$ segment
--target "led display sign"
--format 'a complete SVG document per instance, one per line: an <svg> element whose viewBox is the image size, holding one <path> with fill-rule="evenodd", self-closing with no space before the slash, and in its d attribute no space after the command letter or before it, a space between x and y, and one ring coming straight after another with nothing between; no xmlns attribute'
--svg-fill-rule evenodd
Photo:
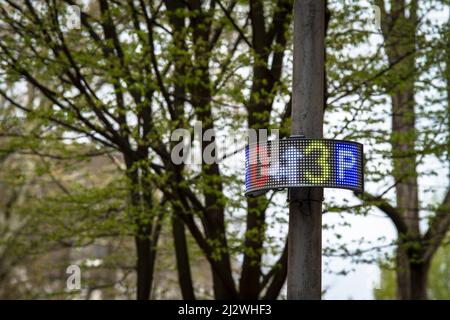
<svg viewBox="0 0 450 320"><path fill-rule="evenodd" d="M256 196L270 189L279 189L293 187L321 187L349 189L358 192L363 192L363 147L360 143L339 140L295 138L290 138L247 145L245 152L245 176L246 196Z"/></svg>

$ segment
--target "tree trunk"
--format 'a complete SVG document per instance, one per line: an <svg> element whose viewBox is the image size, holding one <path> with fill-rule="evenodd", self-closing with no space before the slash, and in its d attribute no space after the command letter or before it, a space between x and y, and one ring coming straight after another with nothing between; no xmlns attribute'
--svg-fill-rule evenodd
<svg viewBox="0 0 450 320"><path fill-rule="evenodd" d="M210 199L215 197L211 195L206 195L206 203L209 208L206 209L206 213L204 219L204 225L207 239L210 239L217 244L212 247L216 250L220 252L220 255L217 262L219 267L222 269L227 278L228 283L234 284L232 276L230 257L228 251L228 247L226 238L225 227L224 214L222 209L214 208L214 202ZM213 286L215 299L220 300L228 300L233 298L232 292L229 291L229 287L225 284L220 276L216 272L215 273L211 265L211 269L213 280Z"/></svg>
<svg viewBox="0 0 450 320"><path fill-rule="evenodd" d="M135 236L135 242L137 253L137 264L136 268L137 274L137 300L148 300L150 297L153 277L151 271L153 263L153 258L151 254L151 246L150 239L146 236L144 231Z"/></svg>
<svg viewBox="0 0 450 320"><path fill-rule="evenodd" d="M206 237L212 241L215 252L218 265L223 271L227 279L225 280L229 285L225 284L222 278L216 274L211 266L213 281L214 294L216 299L231 299L234 295L229 290L230 285L234 286L234 281L232 276L231 263L226 236L225 219L225 208L223 202L223 193L222 178L217 162L208 165L202 160L202 177L204 186L202 191L205 201L205 209L202 221ZM189 89L192 95L192 105L194 106L197 119L202 122L202 128L205 132L210 129L214 130L214 122L212 112L212 83L210 75L209 64L211 56L211 50L209 43L212 22L210 13L202 9L202 2L198 0L194 0L190 2L190 10L197 13L191 16L191 23L194 25L201 25L203 28L193 28L192 37L194 48L192 68L196 71L192 74L199 74L194 82L189 85ZM213 138L210 144L202 140L202 155L206 147L216 143Z"/></svg>
<svg viewBox="0 0 450 320"><path fill-rule="evenodd" d="M408 299L417 300L427 300L427 282L429 267L429 263L423 262L417 263L410 263L410 277L411 295Z"/></svg>
<svg viewBox="0 0 450 320"><path fill-rule="evenodd" d="M183 300L195 300L195 296L193 288L189 260L188 246L186 241L185 228L183 223L178 217L174 216L172 219L172 228L174 240L176 259L178 275L179 283Z"/></svg>
<svg viewBox="0 0 450 320"><path fill-rule="evenodd" d="M415 260L414 259L406 256L404 250L397 250L397 266L396 270L397 284L397 299L404 300L427 300L427 282L429 267L429 263L421 261L422 262L410 262Z"/></svg>
<svg viewBox="0 0 450 320"><path fill-rule="evenodd" d="M247 211L246 236L244 242L244 250L245 252L243 262L241 278L239 283L240 295L241 299L257 299L260 292L260 287L262 248L264 239L265 211L260 208L265 205L261 199L250 198L247 202L248 206Z"/></svg>
<svg viewBox="0 0 450 320"><path fill-rule="evenodd" d="M409 268L409 264L407 254L402 246L398 246L396 254L396 291L397 299L402 300L408 300L411 294L410 278L409 273L410 269Z"/></svg>
<svg viewBox="0 0 450 320"><path fill-rule="evenodd" d="M401 83L394 87L387 86L387 92L391 95L392 111L392 129L390 140L392 150L393 168L392 176L394 176L396 196L396 208L405 221L407 232L403 232L398 235L400 241L396 256L397 272L397 298L402 299L409 299L419 293L412 292L418 288L415 282L418 278L417 270L411 268L413 262L420 261L420 257L412 256L411 247L412 243L420 245L420 238L417 163L415 149L416 139L415 116L415 102L414 95L415 91L416 69L415 60L417 21L417 0L412 0L409 5L403 0L390 0L390 12L387 12L383 0L376 3L382 8L382 29L385 41L385 49L391 69L392 75L398 79L392 83ZM406 12L409 8L409 18Z"/></svg>
<svg viewBox="0 0 450 320"><path fill-rule="evenodd" d="M155 248L156 244L153 240L158 238L152 238L152 233L153 229L152 220L149 216L152 205L152 195L150 189L145 192L140 192L142 188L140 181L140 170L133 161L132 162L126 154L124 156L128 171L127 175L129 179L130 187L130 194L133 218L133 222L136 224L137 230L135 236L135 242L137 258L136 269L136 285L137 289L136 296L137 300L146 300L150 299L153 280L153 276L156 254ZM142 194L146 195L145 199L142 199Z"/></svg>

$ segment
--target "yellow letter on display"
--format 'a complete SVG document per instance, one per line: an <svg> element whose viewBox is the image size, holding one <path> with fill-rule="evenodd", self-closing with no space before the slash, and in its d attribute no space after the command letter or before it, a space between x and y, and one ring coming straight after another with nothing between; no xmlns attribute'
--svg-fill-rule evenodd
<svg viewBox="0 0 450 320"><path fill-rule="evenodd" d="M312 173L307 171L305 174L306 178L313 184L321 184L325 183L328 179L330 175L330 168L328 160L329 156L329 151L326 145L319 141L312 141L305 149L304 154L307 155L315 151L320 151L320 155L317 160L318 164L321 168L321 173L317 172Z"/></svg>

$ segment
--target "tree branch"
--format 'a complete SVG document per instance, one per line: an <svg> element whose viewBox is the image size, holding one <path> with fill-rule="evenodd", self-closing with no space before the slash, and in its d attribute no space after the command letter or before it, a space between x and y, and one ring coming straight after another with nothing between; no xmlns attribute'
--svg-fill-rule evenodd
<svg viewBox="0 0 450 320"><path fill-rule="evenodd" d="M423 238L425 247L425 251L423 257L424 261L429 261L433 256L433 255L438 248L445 237L447 233L450 228L450 189L449 189L442 203L439 207L436 212L436 216L431 220L429 228Z"/></svg>
<svg viewBox="0 0 450 320"><path fill-rule="evenodd" d="M399 211L385 200L379 196L374 196L366 192L362 193L364 194L354 194L363 201L370 202L386 214L391 220L394 224L399 234L408 234L408 228L402 216Z"/></svg>

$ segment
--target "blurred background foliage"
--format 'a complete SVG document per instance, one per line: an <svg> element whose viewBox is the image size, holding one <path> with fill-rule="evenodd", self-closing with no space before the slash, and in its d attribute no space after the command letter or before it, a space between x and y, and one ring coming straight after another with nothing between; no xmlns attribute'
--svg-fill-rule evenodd
<svg viewBox="0 0 450 320"><path fill-rule="evenodd" d="M177 166L170 162L170 134L176 127L192 131L195 121L202 121L204 130L211 127L222 136L247 128L278 128L282 137L289 135L290 121L292 58L292 1L198 1L109 1L23 1L5 0L0 6L0 298L157 299L179 298L218 299L285 298L287 215L284 192L271 192L255 201L244 198L242 170L231 157L214 165ZM323 226L334 238L323 247L325 271L345 275L352 270L333 267L334 258L380 267L380 281L373 293L375 299L412 298L449 299L449 246L445 239L450 224L449 171L450 38L447 1L327 1L325 138L356 140L365 144L366 195L327 194L323 214L340 217ZM383 214L391 220L399 237L387 240L383 229L375 242L363 238L350 241L345 237L351 227L345 216L374 216ZM66 266L78 264L82 271L82 290L66 290ZM80 28L68 28L65 13L69 4L81 7ZM373 4L381 9L380 26L374 22Z"/></svg>

